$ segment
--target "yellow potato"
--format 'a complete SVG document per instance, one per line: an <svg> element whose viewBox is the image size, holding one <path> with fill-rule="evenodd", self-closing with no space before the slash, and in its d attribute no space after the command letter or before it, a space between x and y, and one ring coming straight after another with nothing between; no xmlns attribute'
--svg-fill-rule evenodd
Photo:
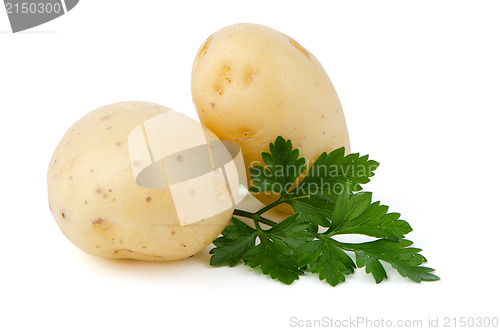
<svg viewBox="0 0 500 331"><path fill-rule="evenodd" d="M246 167L262 165L261 152L269 150L269 143L274 141L278 135L291 140L295 148L299 148L309 165L323 152L345 146L346 152L350 151L349 137L342 108L336 92L327 74L317 59L308 51L288 36L268 27L252 24L237 24L223 28L211 36L200 48L194 61L192 72L192 97L201 122L221 139L236 142L241 146ZM258 194L257 198L266 203L275 198ZM247 177L250 184L250 177L247 171Z"/></svg>
<svg viewBox="0 0 500 331"><path fill-rule="evenodd" d="M128 140L129 133L146 120L158 115L174 111L159 105L143 102L125 102L110 105L100 108L86 115L70 128L57 147L50 162L47 176L49 204L53 215L59 227L69 240L85 252L99 256L113 258L126 258L157 261L180 259L193 255L211 243L219 234L228 222L232 214L233 208L198 222L181 226L173 201L170 188L148 188L139 186L136 182L133 171L133 166L140 166L139 161L131 162ZM176 146L193 135L192 124L196 122L182 115L175 125L184 129L184 136L178 136L176 141L164 141L167 146ZM226 183L203 183L205 192L210 192L220 188L227 189ZM211 139L216 139L213 133Z"/></svg>

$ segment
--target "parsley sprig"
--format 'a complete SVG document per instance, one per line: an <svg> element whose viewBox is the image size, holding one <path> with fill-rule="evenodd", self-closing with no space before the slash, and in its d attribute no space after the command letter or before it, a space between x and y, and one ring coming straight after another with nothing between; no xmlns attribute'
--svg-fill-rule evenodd
<svg viewBox="0 0 500 331"><path fill-rule="evenodd" d="M421 265L427 260L420 253L420 249L412 247L412 241L403 238L413 230L406 221L400 219L400 214L388 212L388 207L372 200L372 193L362 191L361 185L368 183L379 163L369 159L368 155L351 154L345 155L345 148L340 148L329 153L322 153L308 169L304 158L299 157L299 150L293 148L291 141L279 136L270 146L270 153L261 153L266 167L256 166L250 168L251 179L256 184L249 189L253 192L274 192L280 196L277 200L254 213L236 209L233 214L253 220L253 228L234 216L231 223L213 243L216 247L210 251L212 266L234 266L241 262L289 285L307 272L318 274L319 278L334 286L345 281L346 277L357 268L363 268L379 283L388 277L383 262L396 269L400 275L416 282L439 280L433 269ZM265 212L283 203L291 206L295 212L279 224L262 216ZM335 239L340 234L358 234L376 238L375 240L358 243L348 243Z"/></svg>

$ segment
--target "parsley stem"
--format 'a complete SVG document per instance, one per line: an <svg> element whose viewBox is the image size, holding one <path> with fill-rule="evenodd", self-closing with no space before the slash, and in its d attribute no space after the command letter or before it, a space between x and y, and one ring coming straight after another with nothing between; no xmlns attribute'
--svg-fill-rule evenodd
<svg viewBox="0 0 500 331"><path fill-rule="evenodd" d="M249 212L243 210L235 209L233 213L233 215L236 215L245 217L250 219L254 219L254 215L256 215L256 214Z"/></svg>
<svg viewBox="0 0 500 331"><path fill-rule="evenodd" d="M235 209L233 213L233 215L235 215L245 217L251 219L255 222L257 228L261 228L260 227L257 223L262 223L272 227L276 225L279 224L275 222L262 216L261 215L266 212L278 205L286 201L283 197L280 197L279 199L270 204L266 206L254 213L245 211L243 210Z"/></svg>
<svg viewBox="0 0 500 331"><path fill-rule="evenodd" d="M254 224L256 228L256 229L258 232L259 233L263 232L262 231L262 228L260 226L259 221L254 219L253 222L254 220Z"/></svg>
<svg viewBox="0 0 500 331"><path fill-rule="evenodd" d="M254 222L259 222L270 226L274 226L278 224L277 223L273 221L263 217L260 215L261 214L248 212L243 210L235 209L233 213L233 215L235 215L245 217L254 220Z"/></svg>
<svg viewBox="0 0 500 331"><path fill-rule="evenodd" d="M266 212L278 205L284 202L284 201L283 197L280 197L279 199L272 203L264 207L254 214L261 215Z"/></svg>

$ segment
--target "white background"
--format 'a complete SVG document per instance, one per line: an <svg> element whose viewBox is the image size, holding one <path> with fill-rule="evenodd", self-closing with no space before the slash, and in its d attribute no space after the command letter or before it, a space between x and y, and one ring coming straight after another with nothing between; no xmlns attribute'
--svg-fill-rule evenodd
<svg viewBox="0 0 500 331"><path fill-rule="evenodd" d="M498 300L499 167L500 57L500 3L496 1L175 1L82 0L69 14L23 33L11 34L6 13L0 13L1 197L2 212L0 234L0 330L185 330L192 327L222 330L291 330L290 318L309 319L333 318L339 320L360 317L376 320L423 319L425 327L429 318L462 317L499 317ZM141 100L159 103L196 117L190 94L191 63L198 48L209 35L224 26L243 21L264 24L288 34L315 54L331 77L343 104L354 152L367 153L381 163L372 182L366 188L410 223L415 230L408 236L423 252L442 280L438 282L416 284L390 271L389 280L378 285L361 269L335 289L311 275L287 287L241 265L235 268L209 268L208 248L191 259L169 263L108 260L87 255L72 245L60 232L49 211L46 193L46 171L51 154L67 129L84 114L100 106L119 101Z"/></svg>

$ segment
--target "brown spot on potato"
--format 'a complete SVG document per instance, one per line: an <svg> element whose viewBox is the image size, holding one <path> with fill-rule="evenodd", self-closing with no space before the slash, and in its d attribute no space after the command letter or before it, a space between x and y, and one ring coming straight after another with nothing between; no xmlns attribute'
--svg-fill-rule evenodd
<svg viewBox="0 0 500 331"><path fill-rule="evenodd" d="M116 141L115 146L120 147L122 143L121 141L118 142L117 143Z"/></svg>
<svg viewBox="0 0 500 331"><path fill-rule="evenodd" d="M107 126L105 129L105 130L109 130L113 128L111 126Z"/></svg>
<svg viewBox="0 0 500 331"><path fill-rule="evenodd" d="M214 89L217 93L217 95L218 93L221 97L223 93L223 90L221 86L215 86Z"/></svg>
<svg viewBox="0 0 500 331"><path fill-rule="evenodd" d="M90 173L93 173L94 171L94 169L92 167L90 170Z"/></svg>
<svg viewBox="0 0 500 331"><path fill-rule="evenodd" d="M195 190L191 190L190 193L191 196L194 196L196 194Z"/></svg>
<svg viewBox="0 0 500 331"><path fill-rule="evenodd" d="M133 251L128 249L117 249L115 250L114 251L115 255L116 254L120 252L124 252L133 253Z"/></svg>
<svg viewBox="0 0 500 331"><path fill-rule="evenodd" d="M186 244L182 243L180 245L185 248L186 246Z"/></svg>
<svg viewBox="0 0 500 331"><path fill-rule="evenodd" d="M114 250L114 253L118 255L122 258L141 259L147 258L149 259L153 258L157 259L161 259L163 257L161 256L148 254L142 253L128 249L118 249Z"/></svg>
<svg viewBox="0 0 500 331"><path fill-rule="evenodd" d="M173 235L177 234L176 233L173 229L170 234Z"/></svg>
<svg viewBox="0 0 500 331"><path fill-rule="evenodd" d="M219 75L213 83L214 89L220 96L222 96L224 92L224 90L223 86L231 83L233 81L232 80L229 74L230 70L231 70L229 66L228 66L224 64L220 67L219 71Z"/></svg>
<svg viewBox="0 0 500 331"><path fill-rule="evenodd" d="M86 199L84 202L85 205L89 203L88 202Z"/></svg>
<svg viewBox="0 0 500 331"><path fill-rule="evenodd" d="M109 241L109 237L111 237L112 236L114 231L112 231L112 225L108 223L104 220L101 218L99 218L91 222L91 226L90 230L94 232L93 236L100 236L100 238L106 241ZM114 242L114 238L111 238L111 242Z"/></svg>
<svg viewBox="0 0 500 331"><path fill-rule="evenodd" d="M303 47L297 42L292 38L286 35L284 35L289 41L292 46L294 47L304 55L310 60L310 57L306 49Z"/></svg>
<svg viewBox="0 0 500 331"><path fill-rule="evenodd" d="M247 89L251 87L253 83L255 74L256 74L256 69L251 66L249 66L244 70L242 79L243 83L243 88L246 89Z"/></svg>
<svg viewBox="0 0 500 331"><path fill-rule="evenodd" d="M99 218L96 220L92 221L92 224L103 224L101 223L106 222L100 218Z"/></svg>
<svg viewBox="0 0 500 331"><path fill-rule="evenodd" d="M212 34L205 42L202 49L200 51L198 58L201 59L207 52L210 45L212 41Z"/></svg>
<svg viewBox="0 0 500 331"><path fill-rule="evenodd" d="M210 101L210 106L213 111L215 107L215 103L211 102Z"/></svg>
<svg viewBox="0 0 500 331"><path fill-rule="evenodd" d="M103 191L101 187L98 187L95 192L100 195Z"/></svg>
<svg viewBox="0 0 500 331"><path fill-rule="evenodd" d="M147 197L146 197L145 201L148 203L153 199L149 196Z"/></svg>
<svg viewBox="0 0 500 331"><path fill-rule="evenodd" d="M103 195L103 199L106 199L108 197L107 193L104 193Z"/></svg>
<svg viewBox="0 0 500 331"><path fill-rule="evenodd" d="M263 130L258 131L254 131L250 129L245 127L238 128L240 129L235 132L238 133L233 136L235 140L242 141L248 140L249 139L254 138L260 135L262 131Z"/></svg>
<svg viewBox="0 0 500 331"><path fill-rule="evenodd" d="M61 214L62 218L65 218L65 216L64 212L61 211Z"/></svg>
<svg viewBox="0 0 500 331"><path fill-rule="evenodd" d="M96 248L100 248L100 246L96 245L95 246Z"/></svg>
<svg viewBox="0 0 500 331"><path fill-rule="evenodd" d="M108 115L106 115L100 118L101 121L105 120L111 117L113 115L110 114Z"/></svg>
<svg viewBox="0 0 500 331"><path fill-rule="evenodd" d="M180 155L180 154L176 156L176 160L179 162L183 162L184 160L184 159L183 155Z"/></svg>
<svg viewBox="0 0 500 331"><path fill-rule="evenodd" d="M68 180L72 180L73 176L71 174L68 178Z"/></svg>

